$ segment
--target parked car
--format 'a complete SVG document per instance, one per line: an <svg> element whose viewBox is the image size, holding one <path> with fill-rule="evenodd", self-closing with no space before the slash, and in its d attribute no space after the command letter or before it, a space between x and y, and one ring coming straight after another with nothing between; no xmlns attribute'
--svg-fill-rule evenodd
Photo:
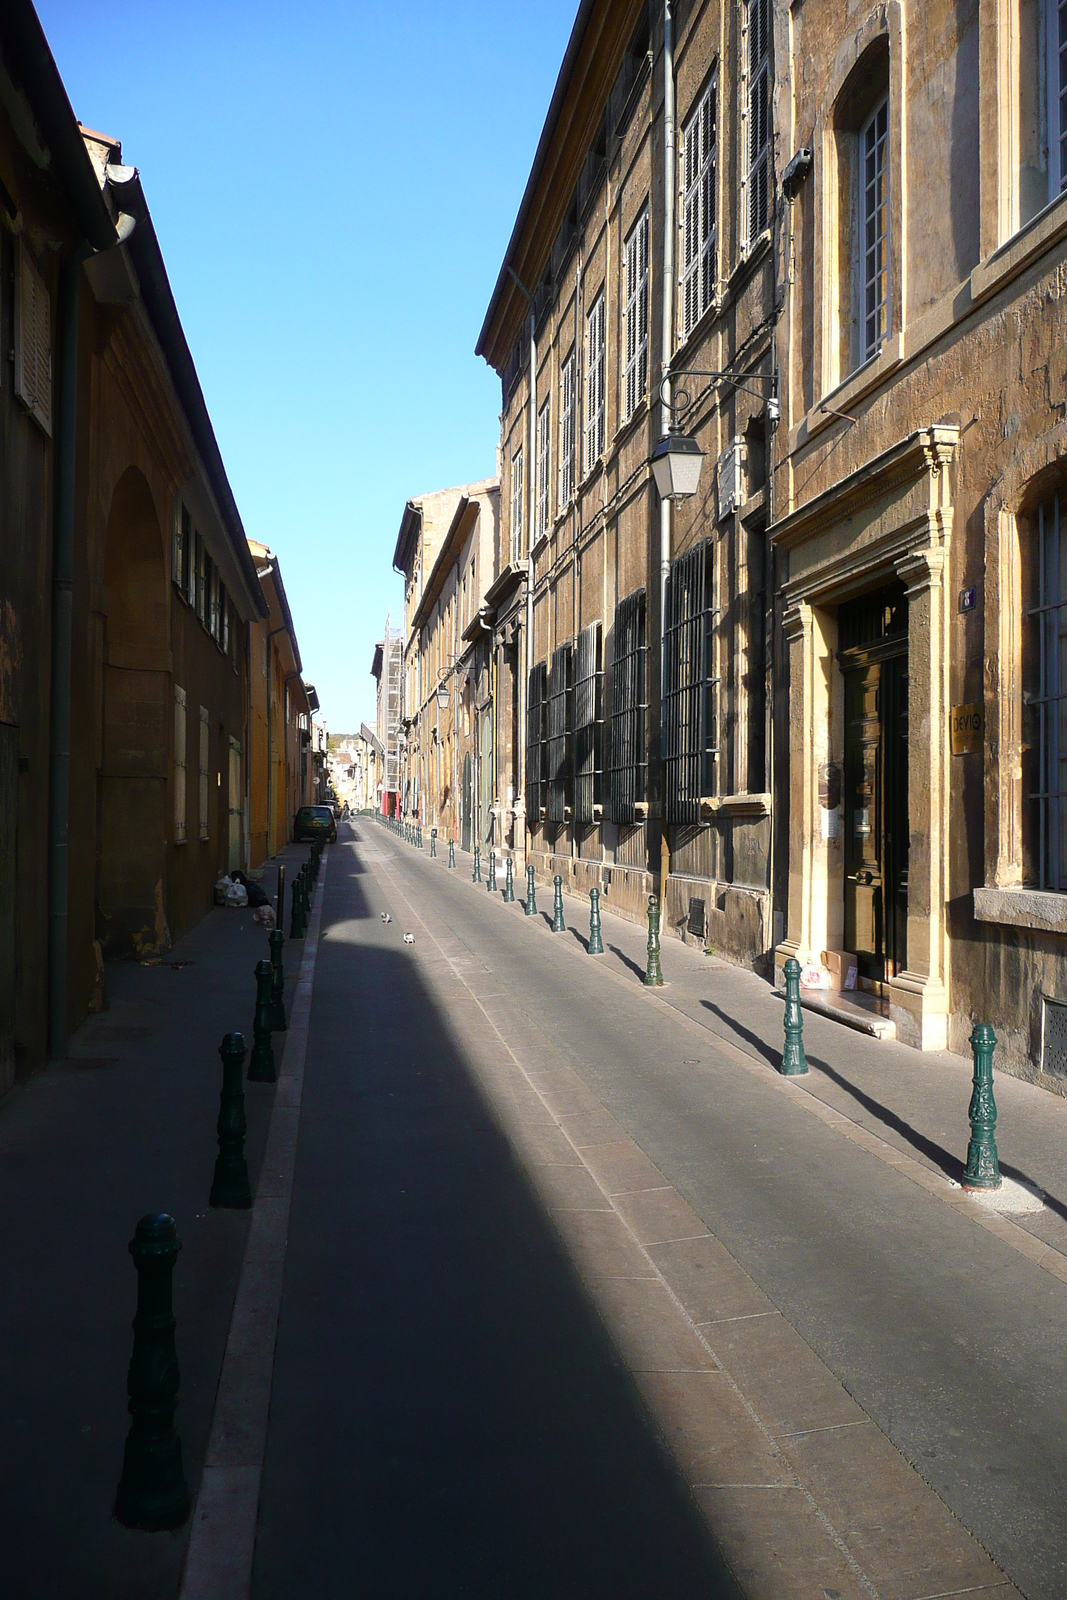
<svg viewBox="0 0 1067 1600"><path fill-rule="evenodd" d="M293 830L294 842L308 842L324 836L330 842L337 842L337 828L330 806L326 805L307 805L299 808L294 819Z"/></svg>

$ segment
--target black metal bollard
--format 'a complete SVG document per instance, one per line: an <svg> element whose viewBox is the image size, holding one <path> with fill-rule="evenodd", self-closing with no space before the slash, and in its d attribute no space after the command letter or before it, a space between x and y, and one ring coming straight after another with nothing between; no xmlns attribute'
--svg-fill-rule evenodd
<svg viewBox="0 0 1067 1600"><path fill-rule="evenodd" d="M285 900L286 882L286 868L284 864L279 864L277 878L276 915L276 927L284 931Z"/></svg>
<svg viewBox="0 0 1067 1600"><path fill-rule="evenodd" d="M599 890L594 887L590 892L590 934L588 948L588 954L600 954L604 952L601 928L601 917L599 905Z"/></svg>
<svg viewBox="0 0 1067 1600"><path fill-rule="evenodd" d="M283 958L284 934L276 928L269 935L272 969L272 994L271 1025L272 1031L287 1031L287 1023L284 1004L284 984L285 980Z"/></svg>
<svg viewBox="0 0 1067 1600"><path fill-rule="evenodd" d="M173 1218L163 1213L141 1217L129 1246L138 1275L137 1308L133 1323L134 1345L127 1376L128 1406L132 1421L125 1445L123 1468L113 1511L117 1520L129 1527L153 1531L176 1529L186 1521L190 1508L190 1497L183 1470L181 1444L173 1423L181 1381L175 1346L172 1289L174 1263L181 1247Z"/></svg>
<svg viewBox="0 0 1067 1600"><path fill-rule="evenodd" d="M502 899L504 903L514 903L515 899L514 888L513 863L512 858L509 854L505 862L505 881Z"/></svg>
<svg viewBox="0 0 1067 1600"><path fill-rule="evenodd" d="M564 911L562 893L562 877L557 873L553 879L554 890L552 932L565 931Z"/></svg>
<svg viewBox="0 0 1067 1600"><path fill-rule="evenodd" d="M490 893L495 893L497 889L496 872L496 859L495 852L491 850L489 854L489 870L487 882L487 891Z"/></svg>
<svg viewBox="0 0 1067 1600"><path fill-rule="evenodd" d="M449 869L455 869L455 853L454 840L450 838L448 842L448 858L447 865Z"/></svg>
<svg viewBox="0 0 1067 1600"><path fill-rule="evenodd" d="M974 1190L993 1190L1002 1187L995 1136L997 1113L993 1089L993 1058L996 1042L995 1034L990 1024L976 1024L970 1037L973 1056L973 1081L969 1112L971 1131L962 1188Z"/></svg>
<svg viewBox="0 0 1067 1600"><path fill-rule="evenodd" d="M257 993L253 1030L253 1045L248 1072L248 1081L263 1082L275 1082L277 1077L272 1043L271 1026L273 971L270 961L265 959L258 962L255 970Z"/></svg>
<svg viewBox="0 0 1067 1600"><path fill-rule="evenodd" d="M660 916L659 901L655 895L650 895L648 901L648 931L646 972L643 980L646 986L662 986L663 980L660 959Z"/></svg>
<svg viewBox="0 0 1067 1600"><path fill-rule="evenodd" d="M536 897L535 870L531 862L526 868L527 882L527 890L524 908L524 914L529 917L535 915L537 910Z"/></svg>
<svg viewBox="0 0 1067 1600"><path fill-rule="evenodd" d="M803 1025L799 991L800 963L795 957L788 957L784 965L784 975L786 987L786 997L784 1021L785 1042L780 1070L782 1075L804 1075L808 1070L802 1039Z"/></svg>
<svg viewBox="0 0 1067 1600"><path fill-rule="evenodd" d="M290 915L290 937L294 939L303 937L305 931L301 911L301 897L302 879L299 871L293 881L290 897L291 910Z"/></svg>
<svg viewBox="0 0 1067 1600"><path fill-rule="evenodd" d="M473 868L472 881L478 884L482 882L479 845L475 841L473 856Z"/></svg>
<svg viewBox="0 0 1067 1600"><path fill-rule="evenodd" d="M223 1078L217 1127L218 1151L209 1201L212 1207L243 1209L252 1205L252 1199L245 1150L246 1123L243 1088L243 1065L246 1053L246 1041L240 1032L231 1032L224 1037L219 1052L223 1065Z"/></svg>

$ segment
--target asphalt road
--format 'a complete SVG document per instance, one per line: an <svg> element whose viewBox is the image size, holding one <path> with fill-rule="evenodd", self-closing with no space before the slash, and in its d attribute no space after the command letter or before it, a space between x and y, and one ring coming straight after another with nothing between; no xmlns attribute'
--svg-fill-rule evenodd
<svg viewBox="0 0 1067 1600"><path fill-rule="evenodd" d="M1063 1380L1067 1337L1067 1287L991 1235L789 1103L720 1052L710 1032L705 1047L661 1009L652 1009L635 973L632 991L607 978L573 933L554 936L469 881L365 822L372 849L386 851L407 894L445 920L475 955L495 972L527 1027L549 1038L827 1365L1030 1600L1061 1600L1067 1592L1067 1394ZM432 1062L441 1047L437 1024L409 985L380 965L369 1012L359 1013L368 991L365 977L348 1013L354 1038L367 1029L376 1049L400 1026L412 1061ZM316 995L323 1016L323 1048L347 1001ZM359 917L359 868L345 889L351 907L327 905L328 915ZM605 915L605 941L633 945L634 930ZM842 1029L840 1051L849 1051L849 1035ZM394 1015L403 994L404 1019Z"/></svg>

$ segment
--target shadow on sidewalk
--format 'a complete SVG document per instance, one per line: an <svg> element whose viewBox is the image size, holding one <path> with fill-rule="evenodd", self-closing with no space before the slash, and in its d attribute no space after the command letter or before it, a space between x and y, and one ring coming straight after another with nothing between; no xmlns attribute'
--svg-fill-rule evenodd
<svg viewBox="0 0 1067 1600"><path fill-rule="evenodd" d="M617 946L609 944L607 948L616 956L618 960L640 979L643 984L646 969L626 955L624 951Z"/></svg>
<svg viewBox="0 0 1067 1600"><path fill-rule="evenodd" d="M717 1004L703 999L701 1005L723 1021L732 1032L752 1046L775 1070L779 1070L782 1062L782 1053L770 1046L759 1036L738 1022Z"/></svg>
<svg viewBox="0 0 1067 1600"><path fill-rule="evenodd" d="M392 926L378 923L373 893L369 921L353 921L351 879L329 882L315 991L252 1591L253 1600L355 1593L378 1600L735 1600L738 1591L520 1162L452 1024Z"/></svg>

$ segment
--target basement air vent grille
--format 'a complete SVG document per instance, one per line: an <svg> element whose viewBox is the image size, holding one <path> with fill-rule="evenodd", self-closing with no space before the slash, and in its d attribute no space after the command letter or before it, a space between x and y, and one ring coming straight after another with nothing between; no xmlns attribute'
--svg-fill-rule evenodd
<svg viewBox="0 0 1067 1600"><path fill-rule="evenodd" d="M690 898L688 904L687 930L690 935L703 940L706 932L706 903L704 899Z"/></svg>
<svg viewBox="0 0 1067 1600"><path fill-rule="evenodd" d="M1063 1079L1067 1079L1067 1002L1053 1000L1045 996L1043 1006L1041 1071Z"/></svg>

